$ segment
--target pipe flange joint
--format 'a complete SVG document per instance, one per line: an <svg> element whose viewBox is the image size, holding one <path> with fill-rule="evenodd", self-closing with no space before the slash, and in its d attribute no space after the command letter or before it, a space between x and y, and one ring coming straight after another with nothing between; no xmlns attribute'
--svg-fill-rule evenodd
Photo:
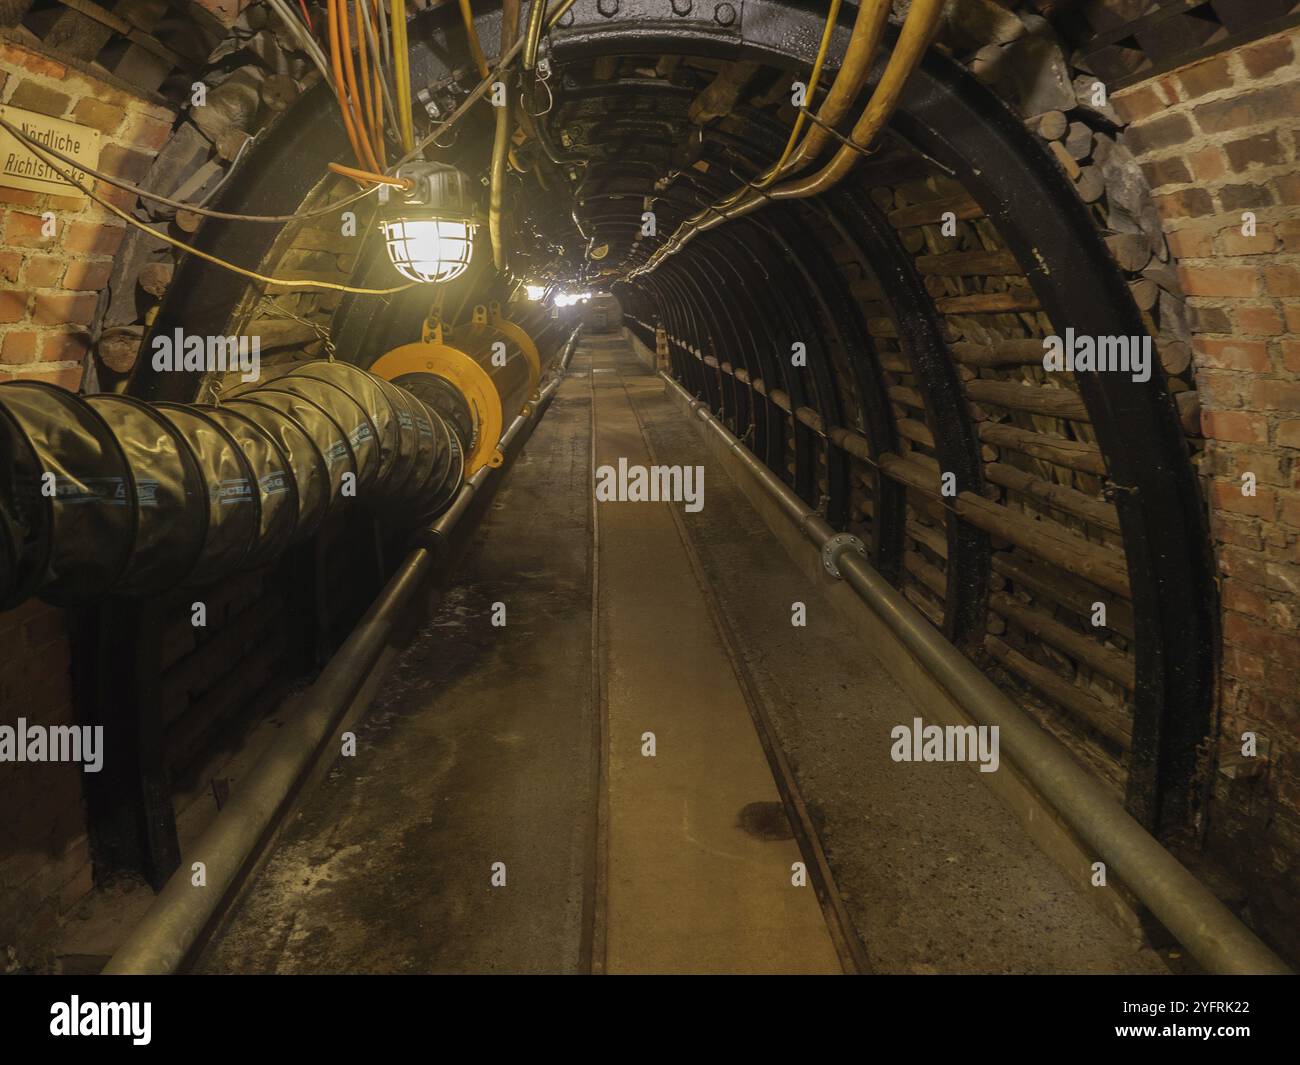
<svg viewBox="0 0 1300 1065"><path fill-rule="evenodd" d="M822 560L825 571L836 580L844 579L839 567L839 559L847 551L854 551L867 558L867 550L863 541L858 537L848 533L840 533L830 537L822 547Z"/></svg>

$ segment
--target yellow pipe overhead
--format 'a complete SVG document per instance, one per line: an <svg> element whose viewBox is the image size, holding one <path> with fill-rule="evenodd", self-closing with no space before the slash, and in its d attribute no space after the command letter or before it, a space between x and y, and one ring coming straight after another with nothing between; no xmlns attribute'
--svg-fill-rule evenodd
<svg viewBox="0 0 1300 1065"><path fill-rule="evenodd" d="M712 229L726 221L747 215L771 200L807 198L825 192L839 183L853 168L862 149L869 147L895 107L909 76L928 48L947 0L913 0L897 43L881 78L849 136L850 144L843 145L829 163L816 173L772 188L760 196L755 194L720 211L704 212L707 216L689 228L680 238L675 235L643 266L634 271L634 275L653 269L663 258L675 253L697 234Z"/></svg>
<svg viewBox="0 0 1300 1065"><path fill-rule="evenodd" d="M798 169L814 160L832 137L824 126L834 126L841 120L864 86L891 9L891 0L862 0L843 62L817 115L820 125L814 125L782 169L783 174Z"/></svg>

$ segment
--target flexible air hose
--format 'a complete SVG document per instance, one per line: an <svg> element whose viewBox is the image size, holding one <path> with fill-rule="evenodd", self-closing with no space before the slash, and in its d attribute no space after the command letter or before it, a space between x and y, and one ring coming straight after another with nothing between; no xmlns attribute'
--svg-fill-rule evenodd
<svg viewBox="0 0 1300 1065"><path fill-rule="evenodd" d="M376 512L412 521L435 514L451 500L464 477L464 430L406 390L345 362L310 362L272 369L258 383L238 389L219 405L148 404L115 393L79 396L38 381L0 384L0 611L36 595L60 606L83 604L109 594L146 595L177 586L199 586L272 561L288 546L315 532L327 515L356 500Z"/></svg>

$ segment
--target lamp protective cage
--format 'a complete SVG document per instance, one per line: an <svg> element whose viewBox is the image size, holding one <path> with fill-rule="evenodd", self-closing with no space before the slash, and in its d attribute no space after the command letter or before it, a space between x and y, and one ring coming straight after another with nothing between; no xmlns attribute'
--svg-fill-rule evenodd
<svg viewBox="0 0 1300 1065"><path fill-rule="evenodd" d="M474 238L480 221L475 206L473 185L463 172L451 166L420 161L400 168L396 175L413 181L413 187L402 194L399 202L389 201L381 215L380 224L390 261L405 278L421 283L445 283L463 274L471 262Z"/></svg>

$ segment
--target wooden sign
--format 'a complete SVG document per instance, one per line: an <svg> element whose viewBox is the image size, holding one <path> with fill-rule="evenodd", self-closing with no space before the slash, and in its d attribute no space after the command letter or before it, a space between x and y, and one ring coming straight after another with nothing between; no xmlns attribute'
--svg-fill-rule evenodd
<svg viewBox="0 0 1300 1065"><path fill-rule="evenodd" d="M8 106L0 106L0 116L38 142L75 160L83 166L97 167L101 131L72 122ZM0 186L63 196L83 197L83 193L66 181L25 143L7 130L0 128ZM51 158L86 186L94 182L83 170Z"/></svg>

